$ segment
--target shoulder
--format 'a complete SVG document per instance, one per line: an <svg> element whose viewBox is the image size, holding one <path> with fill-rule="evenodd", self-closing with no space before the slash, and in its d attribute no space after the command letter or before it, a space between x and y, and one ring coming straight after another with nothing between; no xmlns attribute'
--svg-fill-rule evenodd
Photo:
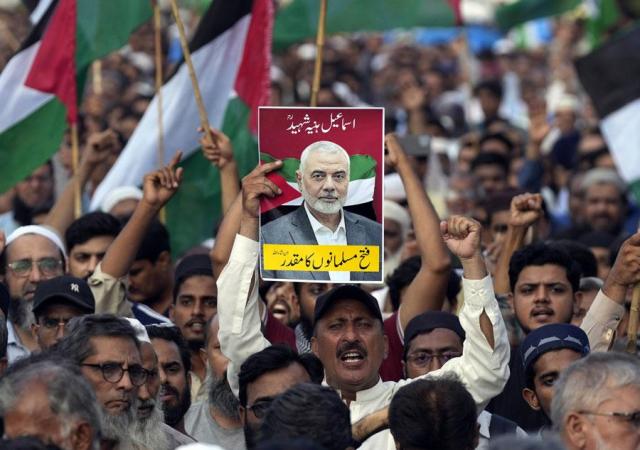
<svg viewBox="0 0 640 450"><path fill-rule="evenodd" d="M364 216L351 212L345 211L345 223L348 224L350 223L355 225L356 224L365 228L367 232L373 234L377 236L379 235L378 239L380 239L382 233L382 229L381 224Z"/></svg>
<svg viewBox="0 0 640 450"><path fill-rule="evenodd" d="M301 212L304 213L302 205L294 210L265 224L261 226L261 231L274 231L279 229L284 226L286 226L291 223L293 219L300 217Z"/></svg>

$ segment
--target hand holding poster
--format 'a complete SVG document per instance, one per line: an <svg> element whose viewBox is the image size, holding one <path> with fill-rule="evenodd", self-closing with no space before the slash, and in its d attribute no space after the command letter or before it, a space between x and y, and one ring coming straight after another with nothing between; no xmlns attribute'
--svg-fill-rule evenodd
<svg viewBox="0 0 640 450"><path fill-rule="evenodd" d="M261 164L280 159L283 163L279 170L269 174L268 178L282 190L281 194L273 198L262 197L260 222L261 266L262 278L269 280L309 280L333 282L382 282L382 199L383 133L384 111L380 108L260 108L259 123L259 143Z"/></svg>

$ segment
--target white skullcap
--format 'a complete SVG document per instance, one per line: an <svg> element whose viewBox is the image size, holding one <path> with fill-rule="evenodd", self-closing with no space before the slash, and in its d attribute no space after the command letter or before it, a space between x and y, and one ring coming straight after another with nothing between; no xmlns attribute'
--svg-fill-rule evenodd
<svg viewBox="0 0 640 450"><path fill-rule="evenodd" d="M554 112L563 111L570 111L576 113L579 111L580 107L578 98L576 96L569 94L562 94L556 101L553 110Z"/></svg>
<svg viewBox="0 0 640 450"><path fill-rule="evenodd" d="M627 191L627 186L625 182L615 170L606 168L595 168L587 171L582 180L580 186L581 191L585 191L591 186L599 184L612 184L619 190L621 194L625 194Z"/></svg>
<svg viewBox="0 0 640 450"><path fill-rule="evenodd" d="M409 231L411 227L411 218L407 210L396 202L386 199L385 198L383 206L383 215L386 220L393 220L397 222L401 225L402 231L402 236L404 240Z"/></svg>
<svg viewBox="0 0 640 450"><path fill-rule="evenodd" d="M139 320L132 318L125 317L125 318L133 328L136 334L138 341L143 342L151 343L151 342L145 327Z"/></svg>
<svg viewBox="0 0 640 450"><path fill-rule="evenodd" d="M57 233L50 227L38 225L26 225L18 228L7 237L5 249L15 240L22 236L32 234L38 235L48 239L59 249L66 261L67 255L62 240Z"/></svg>
<svg viewBox="0 0 640 450"><path fill-rule="evenodd" d="M134 186L123 186L114 189L105 197L101 205L101 210L108 213L121 201L130 199L137 200L141 200L143 197L143 192L138 188Z"/></svg>

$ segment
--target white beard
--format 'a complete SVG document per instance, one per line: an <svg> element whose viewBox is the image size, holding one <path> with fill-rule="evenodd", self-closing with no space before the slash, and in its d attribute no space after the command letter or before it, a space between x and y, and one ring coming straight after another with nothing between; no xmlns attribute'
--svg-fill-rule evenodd
<svg viewBox="0 0 640 450"><path fill-rule="evenodd" d="M129 436L129 430L132 424L135 420L134 415L135 407L133 403L129 410L118 415L111 415L103 409L101 422L102 434L106 439L118 441L117 450L127 450L133 448L131 440Z"/></svg>
<svg viewBox="0 0 640 450"><path fill-rule="evenodd" d="M130 436L136 448L145 448L151 450L170 450L170 444L166 434L162 428L163 420L163 413L159 406L159 403L156 399L154 409L150 416L145 419L139 419L130 425Z"/></svg>
<svg viewBox="0 0 640 450"><path fill-rule="evenodd" d="M299 186L305 202L309 205L310 208L320 213L325 214L336 214L340 212L346 202L346 195L342 198L339 197L337 201L332 203L328 203L318 198L311 196L308 192L304 187L303 183L300 183Z"/></svg>

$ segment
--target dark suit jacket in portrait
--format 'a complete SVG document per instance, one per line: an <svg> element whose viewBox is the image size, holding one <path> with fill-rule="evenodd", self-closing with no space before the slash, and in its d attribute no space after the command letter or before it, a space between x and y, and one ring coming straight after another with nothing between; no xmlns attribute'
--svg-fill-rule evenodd
<svg viewBox="0 0 640 450"><path fill-rule="evenodd" d="M318 245L303 204L292 212L270 222L261 227L261 244L285 244L308 245ZM363 216L349 212L343 209L346 232L347 245L359 245L380 246L379 268L382 269L382 256L383 252L381 239L382 235L382 228L380 224ZM330 281L329 273L317 271L280 271L262 270L263 278L270 278L300 280L321 280ZM366 281L371 282L382 281L381 272L351 272L351 281Z"/></svg>

